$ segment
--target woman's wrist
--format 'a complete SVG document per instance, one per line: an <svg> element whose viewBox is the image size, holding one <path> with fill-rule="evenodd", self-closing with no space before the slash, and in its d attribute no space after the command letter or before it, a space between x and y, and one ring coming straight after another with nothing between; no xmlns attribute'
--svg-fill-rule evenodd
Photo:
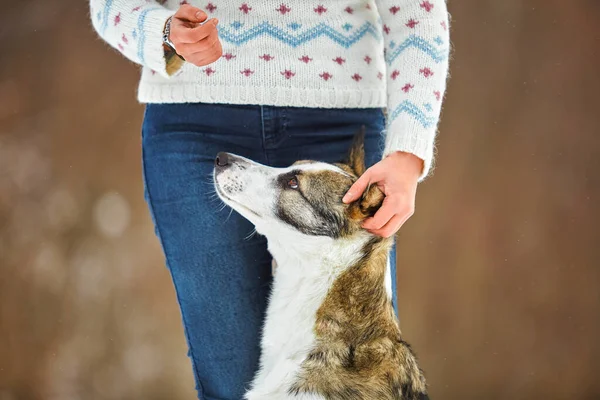
<svg viewBox="0 0 600 400"><path fill-rule="evenodd" d="M385 156L395 159L396 163L402 168L403 172L409 176L414 177L415 180L418 180L422 173L424 168L424 161L420 158L414 154L408 152L400 151L395 151Z"/></svg>

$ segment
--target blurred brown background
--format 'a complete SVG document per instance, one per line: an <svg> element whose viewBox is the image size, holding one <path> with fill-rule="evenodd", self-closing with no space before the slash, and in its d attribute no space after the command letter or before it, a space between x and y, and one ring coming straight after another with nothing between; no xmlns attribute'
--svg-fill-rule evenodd
<svg viewBox="0 0 600 400"><path fill-rule="evenodd" d="M435 399L600 399L600 201L600 0L450 0L455 51L439 139L439 154L436 175L420 188L416 214L399 234L399 299L403 331L419 353ZM0 35L0 400L41 399L193 399L195 393L175 296L144 202L140 161L140 125L144 108L134 101L139 70L101 42L90 27L86 1L68 0L56 2L15 1L0 7Z"/></svg>

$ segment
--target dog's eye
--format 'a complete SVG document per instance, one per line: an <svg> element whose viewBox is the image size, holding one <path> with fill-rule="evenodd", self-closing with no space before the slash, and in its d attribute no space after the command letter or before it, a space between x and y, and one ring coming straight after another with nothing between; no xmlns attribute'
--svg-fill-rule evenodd
<svg viewBox="0 0 600 400"><path fill-rule="evenodd" d="M288 187L292 188L293 189L298 189L298 181L296 177L291 177L293 178L289 179L287 183Z"/></svg>

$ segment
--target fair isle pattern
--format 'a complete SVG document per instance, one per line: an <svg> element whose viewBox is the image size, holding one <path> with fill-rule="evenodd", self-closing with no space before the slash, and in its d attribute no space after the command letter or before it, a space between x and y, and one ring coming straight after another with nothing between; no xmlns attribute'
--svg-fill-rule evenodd
<svg viewBox="0 0 600 400"><path fill-rule="evenodd" d="M405 100L397 106L388 116L390 123L394 121L400 114L405 113L411 116L421 124L425 128L429 128L437 122L437 118L432 115L428 115L422 110L409 100ZM433 110L429 105L429 111Z"/></svg>
<svg viewBox="0 0 600 400"><path fill-rule="evenodd" d="M278 0L89 0L92 23L101 37L130 60L143 66L142 75L138 90L138 100L144 103L178 103L191 102L270 105L279 106L336 108L388 107L384 155L397 151L411 152L425 161L424 178L432 165L435 136L446 85L449 48L448 17L445 0ZM210 18L219 18L218 30L223 49L223 57L211 65L198 67L186 63L167 66L162 41L162 31L166 20L184 3L203 9Z"/></svg>
<svg viewBox="0 0 600 400"><path fill-rule="evenodd" d="M410 48L416 48L430 57L434 62L439 63L447 60L448 54L448 48L442 47L437 43L435 45L423 38L411 34L401 45L394 47L390 54L386 54L386 60L389 66L405 51Z"/></svg>
<svg viewBox="0 0 600 400"><path fill-rule="evenodd" d="M443 42L439 37L433 40L434 44L421 37L410 35L400 46L394 46L391 54L386 52L386 61L389 66L406 51L411 48L416 48L426 55L430 57L435 63L439 63L447 61L449 50L440 46L444 43ZM433 108L430 103L422 109L412 102L408 100L404 100L394 108L388 117L388 122L392 123L400 114L405 113L411 116L421 124L425 128L429 128L437 122L437 118L433 112ZM430 76L434 73L428 68L424 68L419 70L426 78ZM397 76L399 74L396 70L393 75Z"/></svg>
<svg viewBox="0 0 600 400"><path fill-rule="evenodd" d="M101 25L99 29L101 34L105 33L108 26L108 19L112 4L114 0L106 0L102 12L99 11L98 18L102 20ZM94 15L93 13L90 15Z"/></svg>
<svg viewBox="0 0 600 400"><path fill-rule="evenodd" d="M249 41L260 37L266 35L276 39L292 47L297 47L322 36L326 36L334 42L346 48L349 48L365 36L369 34L377 40L381 40L381 35L376 26L368 22L365 23L349 35L338 31L334 28L323 23L317 25L303 32L289 32L288 29L278 27L268 22L264 22L255 26L250 29L240 33L235 32L224 25L219 28L220 38L237 46L244 45Z"/></svg>
<svg viewBox="0 0 600 400"><path fill-rule="evenodd" d="M155 7L153 8L148 8L141 11L137 19L137 31L140 32L139 39L138 37L137 55L142 65L145 63L144 50L145 40L146 38L144 32L144 27L147 14L154 11L160 10L160 8Z"/></svg>

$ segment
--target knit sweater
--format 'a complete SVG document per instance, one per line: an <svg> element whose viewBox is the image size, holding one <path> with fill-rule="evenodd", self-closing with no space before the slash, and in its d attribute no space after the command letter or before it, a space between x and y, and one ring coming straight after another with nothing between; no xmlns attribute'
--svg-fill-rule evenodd
<svg viewBox="0 0 600 400"><path fill-rule="evenodd" d="M449 47L448 16L445 0L131 0L90 0L91 19L96 30L103 39L129 59L143 66L137 99L143 103L178 103L191 102L334 108L360 108L387 107L386 139L383 156L398 150L414 154L425 161L422 178L428 174L433 158L435 137L447 79ZM223 57L204 68L165 56L162 39L165 22L185 2L205 11L210 18L219 18L218 32L223 48Z"/></svg>

